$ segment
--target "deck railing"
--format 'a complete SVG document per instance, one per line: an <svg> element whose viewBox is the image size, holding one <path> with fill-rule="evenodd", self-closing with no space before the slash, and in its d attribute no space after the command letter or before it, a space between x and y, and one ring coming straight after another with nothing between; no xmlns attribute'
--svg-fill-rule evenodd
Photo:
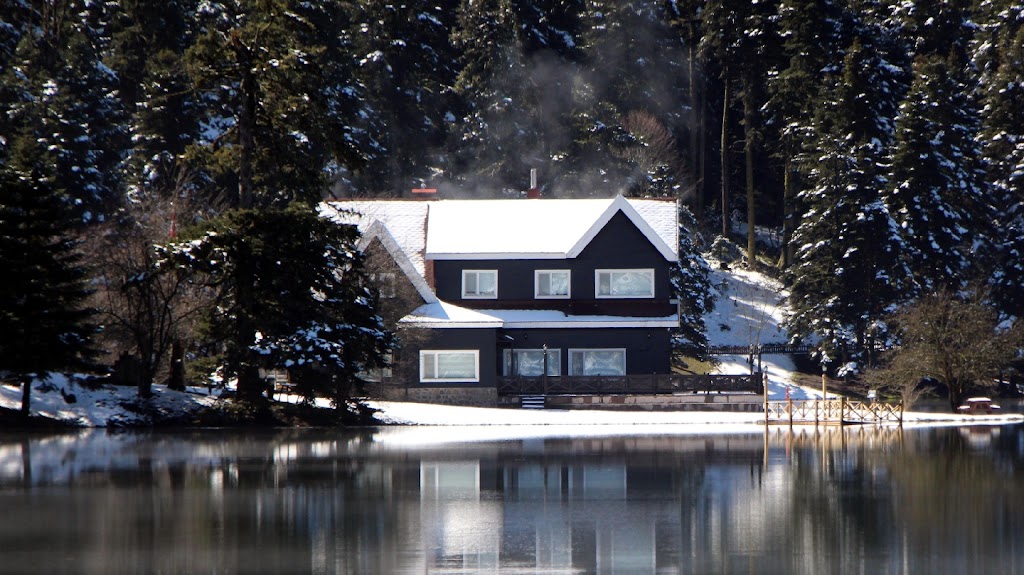
<svg viewBox="0 0 1024 575"><path fill-rule="evenodd" d="M698 375L662 374L611 376L598 376L498 377L497 387L499 395L530 395L534 394L557 395L596 394L632 394L641 395L683 393L763 393L763 376L759 373L748 375Z"/></svg>

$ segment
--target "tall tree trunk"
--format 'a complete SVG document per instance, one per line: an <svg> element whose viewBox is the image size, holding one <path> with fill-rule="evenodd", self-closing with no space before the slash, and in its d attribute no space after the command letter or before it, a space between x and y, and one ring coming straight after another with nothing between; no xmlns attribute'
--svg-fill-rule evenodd
<svg viewBox="0 0 1024 575"><path fill-rule="evenodd" d="M175 338L172 343L171 349L171 353L168 388L179 391L185 391L185 375L183 355L183 346L180 338Z"/></svg>
<svg viewBox="0 0 1024 575"><path fill-rule="evenodd" d="M243 56L242 61L241 99L242 98L238 129L239 133L239 139L238 206L244 209L251 208L253 204L252 189L252 167L255 143L256 91L256 80L248 58Z"/></svg>
<svg viewBox="0 0 1024 575"><path fill-rule="evenodd" d="M744 143L746 182L747 228L747 253L748 265L752 267L756 265L756 223L754 169L754 152L756 131L753 124L755 120L755 114L751 83L748 79L745 83L743 96L744 110Z"/></svg>
<svg viewBox="0 0 1024 575"><path fill-rule="evenodd" d="M696 55L696 43L694 39L693 22L688 23L690 40L688 48L689 99L690 109L689 134L689 154L690 162L689 169L697 172L702 151L699 147L700 140L699 135L703 110L698 108L701 91L698 86ZM696 173L694 208L698 229L703 228L704 213L703 173Z"/></svg>
<svg viewBox="0 0 1024 575"><path fill-rule="evenodd" d="M723 237L728 238L730 234L729 201L729 164L728 157L729 153L728 136L728 118L730 94L728 75L728 69L723 71L724 85L720 149L721 161L721 208L722 224L721 233Z"/></svg>
<svg viewBox="0 0 1024 575"><path fill-rule="evenodd" d="M782 250L780 256L779 267L785 269L792 265L794 258L794 251L792 243L792 238L795 227L795 187L792 157L788 152L784 160L783 205L784 214L783 225Z"/></svg>
<svg viewBox="0 0 1024 575"><path fill-rule="evenodd" d="M707 93L706 86L702 86L699 96L700 102L699 116L698 121L699 127L698 136L699 140L698 147L700 151L699 156L699 161L697 191L699 199L699 210L701 214L699 221L703 230L705 203L706 162L707 156L707 138L706 129Z"/></svg>
<svg viewBox="0 0 1024 575"><path fill-rule="evenodd" d="M252 287L255 281L255 273L248 264L251 258L246 245L242 244L239 254L239 262L235 269L236 295L238 311L235 320L236 329L238 334L244 334L247 344L243 349L235 350L238 355L235 359L236 363L237 389L239 399L248 400L255 400L264 392L264 386L259 376L259 368L257 354L248 347L254 339L256 331L252 318L254 317Z"/></svg>

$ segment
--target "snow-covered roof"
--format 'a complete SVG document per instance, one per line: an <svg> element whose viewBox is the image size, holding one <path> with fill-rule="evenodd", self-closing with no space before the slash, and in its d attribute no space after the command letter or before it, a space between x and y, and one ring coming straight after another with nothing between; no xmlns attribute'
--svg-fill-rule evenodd
<svg viewBox="0 0 1024 575"><path fill-rule="evenodd" d="M428 305L438 301L427 281L426 261L437 259L564 259L577 257L617 213L625 214L668 261L676 261L678 240L677 207L674 201L616 197L601 199L555 199L447 200L432 201L368 199L338 200L320 204L320 215L336 222L357 225L362 235L357 248L363 250L375 239L380 241Z"/></svg>
<svg viewBox="0 0 1024 575"><path fill-rule="evenodd" d="M426 281L424 250L426 235L427 203L419 201L389 200L347 200L320 204L320 214L336 222L356 225L362 235L356 248L364 251L374 239L379 240L414 286L421 297L429 304L438 300Z"/></svg>
<svg viewBox="0 0 1024 575"><path fill-rule="evenodd" d="M321 208L322 214L339 222L356 224L364 235L379 235L373 228L374 222L380 222L401 248L419 274L425 275L425 259L562 259L576 257L619 211L630 219L669 262L677 260L678 231L676 202L669 200L637 199L617 197L601 199L524 199L415 201L411 200L341 200L325 203Z"/></svg>
<svg viewBox="0 0 1024 575"><path fill-rule="evenodd" d="M584 328L601 327L630 328L678 328L678 316L646 317L595 315L570 315L554 310L519 310L493 309L477 310L465 308L443 301L424 305L401 320L404 325L427 328L498 328L513 329L536 328Z"/></svg>
<svg viewBox="0 0 1024 575"><path fill-rule="evenodd" d="M577 257L614 215L620 212L627 216L668 261L677 260L677 208L674 201L633 199L617 196L604 199L559 199L443 200L429 203L430 207L425 249L427 259L565 259Z"/></svg>

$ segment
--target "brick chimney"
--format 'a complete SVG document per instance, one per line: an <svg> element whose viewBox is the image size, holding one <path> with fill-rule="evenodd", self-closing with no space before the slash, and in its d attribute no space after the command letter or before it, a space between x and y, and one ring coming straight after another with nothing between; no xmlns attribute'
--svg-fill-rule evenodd
<svg viewBox="0 0 1024 575"><path fill-rule="evenodd" d="M530 170L530 187L527 191L527 199L540 199L540 191L537 182L537 169L534 168Z"/></svg>
<svg viewBox="0 0 1024 575"><path fill-rule="evenodd" d="M428 200L432 200L437 199L437 188L412 188L411 192L413 199Z"/></svg>

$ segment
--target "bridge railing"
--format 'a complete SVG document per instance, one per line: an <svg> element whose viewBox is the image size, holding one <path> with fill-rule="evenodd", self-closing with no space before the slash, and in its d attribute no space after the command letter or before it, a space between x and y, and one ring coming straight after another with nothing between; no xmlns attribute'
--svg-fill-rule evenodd
<svg viewBox="0 0 1024 575"><path fill-rule="evenodd" d="M876 402L864 402L842 398L832 399L770 401L766 403L766 422L771 423L801 423L841 424L860 423L902 423L903 408L902 403L895 404Z"/></svg>

